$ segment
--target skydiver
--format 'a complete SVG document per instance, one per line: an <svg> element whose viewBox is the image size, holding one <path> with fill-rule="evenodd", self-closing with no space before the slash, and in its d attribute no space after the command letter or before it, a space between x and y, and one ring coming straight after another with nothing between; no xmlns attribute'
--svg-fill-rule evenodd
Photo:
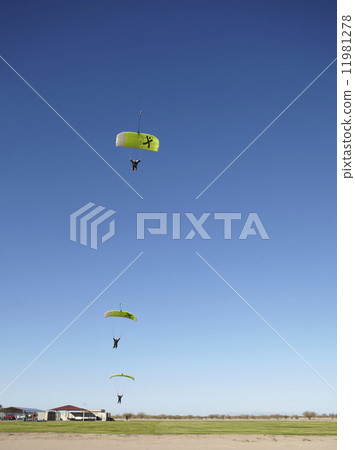
<svg viewBox="0 0 355 450"><path fill-rule="evenodd" d="M121 404L121 400L123 396L124 395L118 395L117 393L117 399L118 397L117 403L120 404Z"/></svg>
<svg viewBox="0 0 355 450"><path fill-rule="evenodd" d="M117 339L113 337L114 342L113 349L118 348L118 343L120 340L120 338L117 338Z"/></svg>
<svg viewBox="0 0 355 450"><path fill-rule="evenodd" d="M141 163L141 160L134 160L130 159L130 160L132 164L132 171L136 171L137 170L137 166L140 161Z"/></svg>

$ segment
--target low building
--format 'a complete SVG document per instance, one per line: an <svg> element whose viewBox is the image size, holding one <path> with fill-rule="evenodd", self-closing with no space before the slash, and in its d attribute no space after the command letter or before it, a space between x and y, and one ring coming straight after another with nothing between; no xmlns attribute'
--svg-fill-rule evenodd
<svg viewBox="0 0 355 450"><path fill-rule="evenodd" d="M45 412L47 415L47 417L54 417L52 418L45 418L42 420L47 420L80 421L94 421L98 420L105 421L110 420L111 414L102 409L89 410L84 408L80 408L73 405L66 405L60 407L54 408Z"/></svg>
<svg viewBox="0 0 355 450"><path fill-rule="evenodd" d="M54 421L59 420L59 416L57 412L58 411L48 410L47 411L39 412L38 415L37 420L40 421Z"/></svg>
<svg viewBox="0 0 355 450"><path fill-rule="evenodd" d="M111 420L111 413L107 412L103 409L98 409L94 410L90 410L95 416L100 418L102 421L106 421Z"/></svg>
<svg viewBox="0 0 355 450"><path fill-rule="evenodd" d="M39 413L44 411L36 408L16 407L12 406L10 407L6 407L0 408L0 419L4 420L2 419L10 418L14 420L37 420L38 413Z"/></svg>

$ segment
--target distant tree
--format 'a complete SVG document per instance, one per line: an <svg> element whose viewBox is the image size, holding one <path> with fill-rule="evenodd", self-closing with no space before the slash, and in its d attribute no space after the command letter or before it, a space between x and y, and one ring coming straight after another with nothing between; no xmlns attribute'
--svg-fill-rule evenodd
<svg viewBox="0 0 355 450"><path fill-rule="evenodd" d="M333 419L337 418L337 414L331 413L333 414L329 414L329 416L332 420Z"/></svg>
<svg viewBox="0 0 355 450"><path fill-rule="evenodd" d="M156 417L156 418L160 420L164 420L167 419L167 415L163 414L161 414Z"/></svg>
<svg viewBox="0 0 355 450"><path fill-rule="evenodd" d="M131 419L134 415L133 413L125 413L122 415L126 418L124 419L127 420Z"/></svg>
<svg viewBox="0 0 355 450"><path fill-rule="evenodd" d="M310 420L313 418L317 417L317 414L313 411L304 411L302 415Z"/></svg>
<svg viewBox="0 0 355 450"><path fill-rule="evenodd" d="M139 419L141 419L145 418L145 413L144 412L140 412L135 416Z"/></svg>

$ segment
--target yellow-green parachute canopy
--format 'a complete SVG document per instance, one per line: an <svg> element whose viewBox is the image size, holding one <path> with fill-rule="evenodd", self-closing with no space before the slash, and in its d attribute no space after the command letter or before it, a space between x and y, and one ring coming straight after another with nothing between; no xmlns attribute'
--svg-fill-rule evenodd
<svg viewBox="0 0 355 450"><path fill-rule="evenodd" d="M126 311L116 310L112 310L104 313L104 316L105 318L110 317L121 317L130 319L134 321L137 321L137 319L135 315Z"/></svg>
<svg viewBox="0 0 355 450"><path fill-rule="evenodd" d="M135 380L134 377L131 376L126 374L120 373L122 374L115 374L110 376L109 378L118 377L125 377L129 378L133 380Z"/></svg>
<svg viewBox="0 0 355 450"><path fill-rule="evenodd" d="M159 140L155 136L144 133L128 132L122 132L117 135L116 140L116 147L129 147L138 149L154 151L157 152L159 149Z"/></svg>

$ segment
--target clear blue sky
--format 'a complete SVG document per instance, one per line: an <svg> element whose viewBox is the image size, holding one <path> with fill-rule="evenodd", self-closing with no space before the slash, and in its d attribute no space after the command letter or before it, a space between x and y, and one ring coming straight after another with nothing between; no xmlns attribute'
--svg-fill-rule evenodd
<svg viewBox="0 0 355 450"><path fill-rule="evenodd" d="M145 199L141 199L0 59L1 79L1 152L0 177L2 202L0 392L67 326L142 250L143 256L27 371L0 398L0 404L45 408L69 404L125 412L192 414L273 412L302 413L305 409L328 413L337 411L334 392L196 255L197 251L335 388L336 378L336 68L334 64L196 201L195 197L336 57L336 1L265 2L258 0L252 3L229 1L210 2L36 1L9 1L4 3L0 21L2 55ZM169 218L169 235L136 240L136 212L194 212L241 212L242 221L233 225L233 240L222 240L222 223L209 218L205 226L213 239L172 240ZM116 235L96 251L69 240L69 215L89 201L116 211ZM144 110L141 129L160 138L160 153L146 154L136 173L131 172L128 153L115 147L115 134L121 131L136 131L139 109ZM102 313L118 307L120 302L139 319L117 352L112 351L112 331ZM249 212L257 212L270 237L269 241L254 235L243 241L236 239ZM117 409L110 374L123 371L137 378L125 396L122 407ZM189 229L186 219L182 225L185 236Z"/></svg>

